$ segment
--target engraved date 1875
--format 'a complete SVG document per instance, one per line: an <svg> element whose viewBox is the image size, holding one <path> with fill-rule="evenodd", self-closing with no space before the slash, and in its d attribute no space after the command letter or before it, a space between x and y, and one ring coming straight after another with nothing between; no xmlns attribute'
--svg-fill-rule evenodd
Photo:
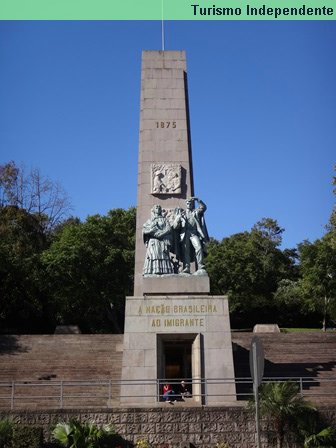
<svg viewBox="0 0 336 448"><path fill-rule="evenodd" d="M169 128L176 128L176 121L157 121L156 124L156 128L166 129Z"/></svg>

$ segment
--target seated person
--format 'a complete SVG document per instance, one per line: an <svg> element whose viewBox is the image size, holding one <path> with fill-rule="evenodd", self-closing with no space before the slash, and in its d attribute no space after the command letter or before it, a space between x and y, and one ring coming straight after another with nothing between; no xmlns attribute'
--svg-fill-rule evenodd
<svg viewBox="0 0 336 448"><path fill-rule="evenodd" d="M181 381L180 389L180 393L182 398L191 397L191 394L184 380Z"/></svg>
<svg viewBox="0 0 336 448"><path fill-rule="evenodd" d="M172 389L171 385L167 383L163 385L163 399L164 401L172 403L173 402L172 398L175 396L175 392Z"/></svg>

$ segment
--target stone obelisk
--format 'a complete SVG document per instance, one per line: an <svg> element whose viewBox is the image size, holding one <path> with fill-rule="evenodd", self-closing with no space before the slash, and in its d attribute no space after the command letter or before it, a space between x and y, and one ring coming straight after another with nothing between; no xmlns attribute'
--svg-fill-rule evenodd
<svg viewBox="0 0 336 448"><path fill-rule="evenodd" d="M174 272L169 275L144 275L144 264L146 253L143 234L144 225L151 216L154 206L159 207L166 220L172 224L179 209L186 217L186 199L194 196L188 99L186 60L184 51L144 51L142 55L140 128L138 171L138 184L134 295L126 298L124 345L122 373L121 401L124 405L158 403L162 398L161 379L179 380L188 377L192 391L192 401L201 404L231 402L236 399L234 384L214 383L215 378L234 378L230 327L227 297L221 296L211 296L208 274L200 268L195 274L197 263L189 272L181 274L181 267L176 268L180 260L175 260ZM205 204L198 200L205 211Z"/></svg>
<svg viewBox="0 0 336 448"><path fill-rule="evenodd" d="M139 145L138 176L137 219L134 292L135 296L148 292L142 275L145 253L142 232L143 223L149 218L154 204L161 204L165 211L184 206L185 199L194 195L193 181L187 81L185 51L144 51L142 55L140 127ZM169 177L177 183L170 182Z"/></svg>

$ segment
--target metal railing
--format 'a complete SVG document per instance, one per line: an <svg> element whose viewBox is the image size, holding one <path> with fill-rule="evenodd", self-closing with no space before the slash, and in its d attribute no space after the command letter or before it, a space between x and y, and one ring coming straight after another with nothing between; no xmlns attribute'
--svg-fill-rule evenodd
<svg viewBox="0 0 336 448"><path fill-rule="evenodd" d="M117 407L124 398L139 398L139 387L143 388L142 398L150 399L151 403L163 401L162 387L164 383L169 382L174 390L178 390L181 380L161 379L140 379L136 380L119 381L111 380L65 381L49 380L0 382L0 409L27 409L34 408L47 409L107 408ZM186 402L196 402L207 405L210 397L226 397L230 402L234 399L241 400L248 400L253 394L253 384L250 376L245 378L211 379L185 380L191 392L191 396ZM336 377L327 379L312 377L269 377L263 379L263 383L281 381L290 381L298 384L299 392L302 396L311 400L326 398L336 403ZM223 385L236 392L220 393ZM127 395L121 395L127 389ZM180 397L177 391L175 396Z"/></svg>

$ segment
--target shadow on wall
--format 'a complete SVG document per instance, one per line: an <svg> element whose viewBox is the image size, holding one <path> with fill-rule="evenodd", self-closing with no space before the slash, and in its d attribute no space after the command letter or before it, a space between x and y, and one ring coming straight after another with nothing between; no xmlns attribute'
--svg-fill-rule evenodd
<svg viewBox="0 0 336 448"><path fill-rule="evenodd" d="M264 378L291 377L307 377L314 378L319 376L323 372L332 371L336 366L336 362L303 362L289 363L283 362L279 363L275 363L267 359L266 354L264 365ZM249 365L249 350L236 343L233 343L233 353L235 376L237 378L249 378L251 375ZM236 389L238 396L238 400L245 400L249 397L243 394L251 394L252 386L249 382L244 384L237 384ZM316 381L312 381L311 383L305 382L303 386L304 391L320 386L320 382Z"/></svg>
<svg viewBox="0 0 336 448"><path fill-rule="evenodd" d="M6 354L12 354L14 355L20 353L25 353L29 351L28 348L20 343L19 340L18 336L12 335L1 335L0 338L0 356Z"/></svg>

